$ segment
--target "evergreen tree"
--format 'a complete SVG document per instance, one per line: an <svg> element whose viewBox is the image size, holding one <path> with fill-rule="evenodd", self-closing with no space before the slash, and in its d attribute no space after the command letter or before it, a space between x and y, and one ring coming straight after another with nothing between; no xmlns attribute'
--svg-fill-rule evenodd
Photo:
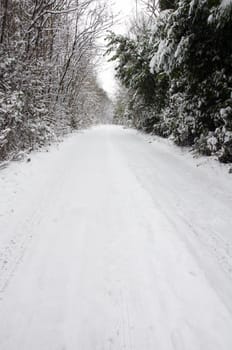
<svg viewBox="0 0 232 350"><path fill-rule="evenodd" d="M154 132L162 136L172 136L175 142L180 145L189 145L208 155L217 154L220 160L226 162L232 162L232 20L232 2L224 0L181 0L177 1L159 1L161 10L159 14L152 12L154 16L152 25L150 17L144 31L139 31L132 37L110 35L108 52L116 51L112 59L117 61L116 75L128 90L130 95L130 120L134 120L134 125L148 131Z"/></svg>

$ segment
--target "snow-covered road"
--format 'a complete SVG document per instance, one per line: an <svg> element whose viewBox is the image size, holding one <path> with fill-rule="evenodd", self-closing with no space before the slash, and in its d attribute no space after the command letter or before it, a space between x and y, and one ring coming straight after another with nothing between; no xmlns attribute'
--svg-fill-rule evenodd
<svg viewBox="0 0 232 350"><path fill-rule="evenodd" d="M103 126L70 136L60 145L51 147L49 152L33 154L31 162L15 163L0 172L0 350L232 350L232 176L226 172L224 167L202 158L197 160L164 141L139 134L134 131L112 126Z"/></svg>

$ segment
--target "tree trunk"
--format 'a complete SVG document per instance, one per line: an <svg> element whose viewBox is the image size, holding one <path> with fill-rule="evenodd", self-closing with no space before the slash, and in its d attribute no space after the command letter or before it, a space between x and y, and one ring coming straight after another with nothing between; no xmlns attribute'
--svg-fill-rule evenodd
<svg viewBox="0 0 232 350"><path fill-rule="evenodd" d="M4 38L6 26L7 15L8 9L8 0L4 0L3 6L4 12L3 11L2 25L1 30L0 43L2 44L4 42Z"/></svg>

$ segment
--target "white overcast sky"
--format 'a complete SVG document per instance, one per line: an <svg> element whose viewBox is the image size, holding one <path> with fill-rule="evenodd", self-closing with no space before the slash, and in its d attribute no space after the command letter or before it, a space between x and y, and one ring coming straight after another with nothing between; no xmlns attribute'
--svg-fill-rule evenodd
<svg viewBox="0 0 232 350"><path fill-rule="evenodd" d="M113 5L112 6L112 10L114 14L120 13L119 18L121 22L116 24L111 28L114 32L122 34L127 32L127 24L132 17L135 16L136 8L136 0L112 0ZM114 96L117 89L117 83L114 77L114 72L113 63L107 62L107 59L103 59L102 64L98 72L98 76L100 84L108 93L110 97Z"/></svg>

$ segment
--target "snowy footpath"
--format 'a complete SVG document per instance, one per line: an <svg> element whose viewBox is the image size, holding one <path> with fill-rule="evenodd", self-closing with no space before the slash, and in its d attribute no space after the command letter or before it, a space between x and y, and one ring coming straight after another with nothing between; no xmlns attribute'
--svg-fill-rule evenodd
<svg viewBox="0 0 232 350"><path fill-rule="evenodd" d="M191 155L162 140L139 134L135 131L113 126L101 126L67 137L63 143L50 147L49 152L33 153L30 162L13 163L7 168L0 170L0 350L232 350L232 176L225 167L206 158L193 159Z"/></svg>

